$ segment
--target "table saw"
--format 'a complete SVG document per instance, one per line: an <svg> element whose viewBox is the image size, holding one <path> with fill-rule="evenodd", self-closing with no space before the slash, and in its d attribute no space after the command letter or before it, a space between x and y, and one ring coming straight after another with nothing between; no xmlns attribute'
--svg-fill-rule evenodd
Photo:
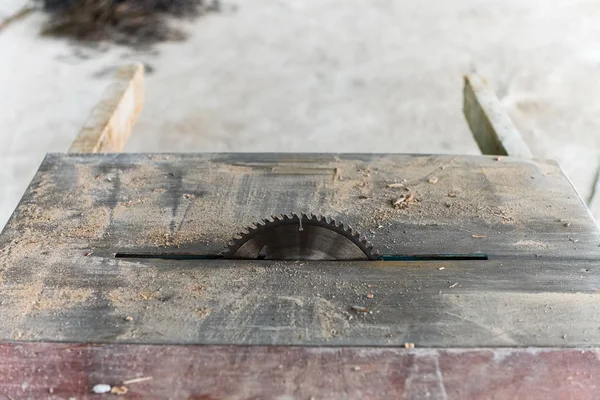
<svg viewBox="0 0 600 400"><path fill-rule="evenodd" d="M0 237L0 388L14 398L91 398L94 385L136 382L126 386L129 398L401 398L474 398L491 392L500 397L546 398L545 387L554 395L593 398L598 396L597 373L600 369L599 268L600 230L560 167L552 161L480 156L370 154L48 154Z"/></svg>

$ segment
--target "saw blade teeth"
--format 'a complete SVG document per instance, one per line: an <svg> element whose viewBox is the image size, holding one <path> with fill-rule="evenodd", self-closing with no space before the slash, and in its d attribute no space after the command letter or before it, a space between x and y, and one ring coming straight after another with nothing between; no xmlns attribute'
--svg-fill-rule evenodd
<svg viewBox="0 0 600 400"><path fill-rule="evenodd" d="M320 226L334 231L350 240L355 245L362 250L367 259L371 260L375 260L380 258L378 250L374 249L373 244L369 241L350 225L337 220L329 215L317 214L309 212L288 212L261 219L234 236L233 241L227 243L228 248L219 253L226 258L239 258L238 250L246 243L257 235L262 235L264 231L269 230L280 225L297 224L301 225L305 223L307 224Z"/></svg>

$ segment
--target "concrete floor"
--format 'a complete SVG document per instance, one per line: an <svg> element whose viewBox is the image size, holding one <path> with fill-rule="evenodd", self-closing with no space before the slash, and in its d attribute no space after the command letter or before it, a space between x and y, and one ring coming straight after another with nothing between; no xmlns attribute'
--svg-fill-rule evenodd
<svg viewBox="0 0 600 400"><path fill-rule="evenodd" d="M380 0L250 0L239 3L237 11L204 17L196 21L176 22L191 34L188 41L162 44L147 53L107 44L95 49L56 39L40 38L37 34L45 16L38 12L0 32L0 87L4 95L0 115L3 127L0 133L0 227L7 220L46 152L65 151L100 95L116 66L135 60L146 62L154 70L147 78L146 106L126 151L253 151L479 153L462 115L462 75L475 70L489 79L537 158L557 158L584 199L588 198L600 158L600 35L600 4L590 0L555 0L550 7L546 0L473 1L469 0L434 0L427 2ZM5 0L13 5L24 0Z"/></svg>

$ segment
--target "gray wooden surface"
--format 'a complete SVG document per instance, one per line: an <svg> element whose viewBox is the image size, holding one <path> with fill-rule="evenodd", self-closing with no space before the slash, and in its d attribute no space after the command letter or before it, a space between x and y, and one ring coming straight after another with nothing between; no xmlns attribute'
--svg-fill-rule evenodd
<svg viewBox="0 0 600 400"><path fill-rule="evenodd" d="M46 158L0 238L0 339L135 343L373 345L402 345L406 342L435 347L524 346L600 346L600 318L596 318L600 283L600 235L593 218L555 162L456 156L269 154L151 154L74 155L52 154ZM335 216L361 230L385 254L487 254L488 261L305 262L129 259L115 258L115 253L216 255L241 228L271 214L306 211ZM392 202L405 193L416 194L406 209L394 209ZM366 306L368 313L356 313L351 306ZM409 188L387 186L395 181Z"/></svg>

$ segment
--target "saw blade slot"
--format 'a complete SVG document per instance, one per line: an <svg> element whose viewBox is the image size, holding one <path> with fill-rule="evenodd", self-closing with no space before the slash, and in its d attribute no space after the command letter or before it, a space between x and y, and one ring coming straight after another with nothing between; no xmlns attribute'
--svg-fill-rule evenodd
<svg viewBox="0 0 600 400"><path fill-rule="evenodd" d="M376 259L367 261L365 262L374 261L470 261L484 261L489 259L488 255L476 253L478 254L422 254L400 255L383 255ZM180 260L219 260L228 261L233 259L224 257L223 255L209 255L201 254L179 253L130 253L120 252L115 254L114 258L143 259L157 259ZM298 260L270 259L270 261L302 261L304 262L319 261L323 260ZM248 260L264 260L266 256L262 255L257 258L246 259ZM327 260L336 262L347 261L353 261L351 260Z"/></svg>

